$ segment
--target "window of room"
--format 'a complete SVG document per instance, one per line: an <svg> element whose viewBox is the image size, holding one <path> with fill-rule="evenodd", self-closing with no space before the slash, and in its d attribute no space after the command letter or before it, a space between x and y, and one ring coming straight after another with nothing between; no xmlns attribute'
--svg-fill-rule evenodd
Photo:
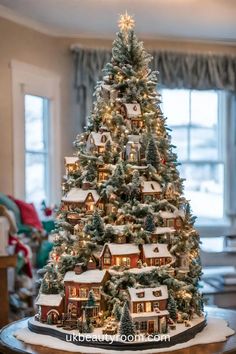
<svg viewBox="0 0 236 354"><path fill-rule="evenodd" d="M49 101L47 98L43 97L26 94L24 99L25 109L24 108L25 114L25 196L27 201L32 202L39 207L42 200L49 202L50 176L49 161Z"/></svg>
<svg viewBox="0 0 236 354"><path fill-rule="evenodd" d="M12 60L11 64L12 74L13 110L13 155L14 185L14 194L16 198L26 200L33 203L39 208L41 203L44 199L49 204L58 204L60 200L61 173L60 166L60 78L52 72L29 64Z"/></svg>
<svg viewBox="0 0 236 354"><path fill-rule="evenodd" d="M223 220L225 216L225 165L224 142L224 123L225 113L222 109L226 106L222 103L225 94L219 91L209 90L203 91L183 89L161 89L163 114L167 117L167 124L171 129L172 143L177 146L178 161L182 163L179 167L181 177L186 178L184 183L185 189L185 195L191 202L191 206L194 214L198 216L198 224L206 225L210 225Z"/></svg>

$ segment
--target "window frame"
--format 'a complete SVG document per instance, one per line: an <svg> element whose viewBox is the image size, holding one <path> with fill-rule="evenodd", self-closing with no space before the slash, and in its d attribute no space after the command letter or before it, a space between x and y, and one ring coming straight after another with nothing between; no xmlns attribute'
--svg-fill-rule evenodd
<svg viewBox="0 0 236 354"><path fill-rule="evenodd" d="M11 60L12 82L13 110L13 192L15 197L21 199L25 199L25 121L24 102L26 94L43 97L49 99L49 117L50 117L48 138L49 160L50 169L48 198L47 202L51 204L58 204L61 196L61 164L60 162L61 158L60 143L61 139L60 132L60 77L53 72L22 62L15 60Z"/></svg>
<svg viewBox="0 0 236 354"><path fill-rule="evenodd" d="M222 131L222 144L219 149L222 149L222 158L224 165L224 217L217 222L217 220L209 219L209 223L196 222L195 226L202 237L216 237L236 232L236 186L234 182L236 179L236 159L233 157L236 156L236 123L234 119L234 116L236 112L236 97L230 92L217 90L219 102L218 105L219 109L218 113L219 121L219 127ZM163 89L170 89L167 87L162 86L159 90L161 95ZM208 92L213 90L204 90ZM164 117L166 113L163 111ZM167 126L168 124L168 116L167 118ZM219 158L218 162L220 162Z"/></svg>

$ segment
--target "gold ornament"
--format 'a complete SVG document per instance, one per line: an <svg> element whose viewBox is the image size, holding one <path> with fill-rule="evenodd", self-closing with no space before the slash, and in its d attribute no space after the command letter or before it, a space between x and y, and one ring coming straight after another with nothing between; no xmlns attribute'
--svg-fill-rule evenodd
<svg viewBox="0 0 236 354"><path fill-rule="evenodd" d="M119 27L122 32L127 32L133 29L135 25L135 22L132 16L128 15L127 10L126 13L122 15L120 15L120 20L119 18L118 25Z"/></svg>

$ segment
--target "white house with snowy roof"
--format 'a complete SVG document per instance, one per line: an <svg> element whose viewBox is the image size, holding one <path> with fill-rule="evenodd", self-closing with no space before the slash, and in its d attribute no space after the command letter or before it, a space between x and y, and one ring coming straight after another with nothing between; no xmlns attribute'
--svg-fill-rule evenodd
<svg viewBox="0 0 236 354"><path fill-rule="evenodd" d="M112 140L110 132L109 132L103 131L105 132L91 132L88 138L87 143L87 147L88 151L92 152L103 153L105 152L108 142L112 144Z"/></svg>
<svg viewBox="0 0 236 354"><path fill-rule="evenodd" d="M145 202L145 201L149 201L154 200L161 197L160 196L162 191L162 189L159 183L155 181L143 181L141 187L142 200Z"/></svg>
<svg viewBox="0 0 236 354"><path fill-rule="evenodd" d="M104 246L100 256L100 262L102 269L107 269L113 266L123 266L129 268L135 268L137 267L140 256L140 251L138 246L134 244L126 243L122 244L112 243L106 243Z"/></svg>
<svg viewBox="0 0 236 354"><path fill-rule="evenodd" d="M128 295L131 315L135 324L137 330L141 332L150 333L158 332L156 333L165 333L167 328L167 321L169 314L167 310L168 290L166 284L158 287L152 288L128 288Z"/></svg>
<svg viewBox="0 0 236 354"><path fill-rule="evenodd" d="M161 266L172 263L173 258L168 249L168 245L163 243L154 243L156 244L150 243L152 244L146 244L142 245L142 261L148 265L146 266Z"/></svg>
<svg viewBox="0 0 236 354"><path fill-rule="evenodd" d="M80 209L84 210L88 213L93 213L96 206L97 206L101 209L103 209L104 205L103 204L100 200L100 197L96 190L92 189L87 189L87 190L80 188L72 188L71 190L62 197L62 201L64 209L65 210L73 210L77 208Z"/></svg>

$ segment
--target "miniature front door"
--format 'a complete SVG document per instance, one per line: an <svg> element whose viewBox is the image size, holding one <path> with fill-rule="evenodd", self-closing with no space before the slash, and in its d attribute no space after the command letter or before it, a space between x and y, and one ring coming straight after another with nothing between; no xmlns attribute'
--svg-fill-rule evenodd
<svg viewBox="0 0 236 354"><path fill-rule="evenodd" d="M148 333L153 333L154 331L154 321L148 321Z"/></svg>

